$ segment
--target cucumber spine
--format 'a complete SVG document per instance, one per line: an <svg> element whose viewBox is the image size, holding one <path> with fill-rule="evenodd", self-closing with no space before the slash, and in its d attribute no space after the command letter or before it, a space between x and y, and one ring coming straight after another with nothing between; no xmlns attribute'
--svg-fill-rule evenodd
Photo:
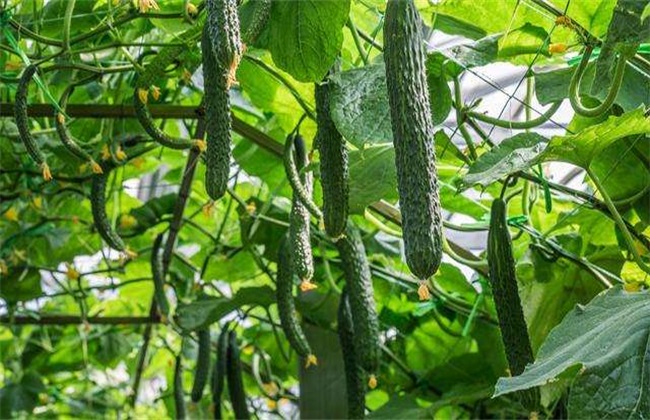
<svg viewBox="0 0 650 420"><path fill-rule="evenodd" d="M388 0L385 14L384 35L384 54L395 157L406 261L413 274L421 280L426 280L436 272L440 264L442 255L442 224L433 139L434 133L425 68L425 53L420 18L413 0Z"/></svg>
<svg viewBox="0 0 650 420"><path fill-rule="evenodd" d="M91 209L94 225L100 235L109 247L118 251L125 252L126 247L122 239L114 230L111 225L106 212L106 201L105 192L109 175L114 167L112 163L106 162L102 162L102 173L96 174L92 177L90 199L91 197Z"/></svg>

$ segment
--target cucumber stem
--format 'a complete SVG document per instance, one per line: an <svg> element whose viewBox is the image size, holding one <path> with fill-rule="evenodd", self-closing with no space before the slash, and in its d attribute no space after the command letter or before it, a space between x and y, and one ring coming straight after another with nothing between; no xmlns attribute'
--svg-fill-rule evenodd
<svg viewBox="0 0 650 420"><path fill-rule="evenodd" d="M465 113L465 115L474 119L503 128L510 129L525 130L534 128L548 121L557 111L560 108L562 101L558 101L551 104L550 108L543 113L537 118L525 121L508 121L488 116L484 114L471 111Z"/></svg>
<svg viewBox="0 0 650 420"><path fill-rule="evenodd" d="M576 113L583 116L592 118L600 116L610 109L614 102L620 89L625 71L626 60L620 53L618 59L616 66L612 84L609 89L608 94L601 104L593 108L588 108L583 105L579 96L579 87L593 50L593 46L589 45L585 49L584 53L579 65L572 77L569 89L569 99L572 107Z"/></svg>
<svg viewBox="0 0 650 420"><path fill-rule="evenodd" d="M477 155L475 146L471 136L464 124L464 115L462 111L464 107L463 103L460 82L457 76L453 78L454 90L454 99L456 106L456 114L458 129L461 133L467 145L471 159L476 161Z"/></svg>

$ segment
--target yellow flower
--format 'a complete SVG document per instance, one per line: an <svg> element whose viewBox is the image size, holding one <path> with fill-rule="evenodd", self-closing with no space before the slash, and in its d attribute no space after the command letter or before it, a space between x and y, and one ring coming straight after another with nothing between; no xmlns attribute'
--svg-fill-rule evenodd
<svg viewBox="0 0 650 420"><path fill-rule="evenodd" d="M160 10L158 5L155 0L138 0L138 8L140 13L146 13L151 9L156 10Z"/></svg>
<svg viewBox="0 0 650 420"><path fill-rule="evenodd" d="M35 208L40 210L41 208L42 210L42 197L40 196L36 196L32 199L32 203Z"/></svg>
<svg viewBox="0 0 650 420"><path fill-rule="evenodd" d="M302 292L306 292L317 288L317 285L307 280L302 280L299 287Z"/></svg>
<svg viewBox="0 0 650 420"><path fill-rule="evenodd" d="M63 113L59 112L58 114L57 112L57 122L60 124L64 124L65 120L65 117Z"/></svg>
<svg viewBox="0 0 650 420"><path fill-rule="evenodd" d="M91 167L93 173L98 174L102 174L103 172L102 168L101 167L98 163L93 160L92 159L89 163Z"/></svg>
<svg viewBox="0 0 650 420"><path fill-rule="evenodd" d="M371 374L368 381L368 385L370 389L375 389L377 385L378 382L376 376L373 374Z"/></svg>
<svg viewBox="0 0 650 420"><path fill-rule="evenodd" d="M134 159L130 163L138 169L141 169L143 166L145 162L145 160L143 157L139 157Z"/></svg>
<svg viewBox="0 0 650 420"><path fill-rule="evenodd" d="M125 160L127 159L127 155L118 145L118 147L115 153L115 156L117 160Z"/></svg>
<svg viewBox="0 0 650 420"><path fill-rule="evenodd" d="M12 206L5 212L4 217L8 220L13 222L17 222L18 220L18 212L15 207Z"/></svg>
<svg viewBox="0 0 650 420"><path fill-rule="evenodd" d="M104 145L101 150L101 159L103 160L107 160L111 158L110 150L109 149L108 145Z"/></svg>
<svg viewBox="0 0 650 420"><path fill-rule="evenodd" d="M312 365L317 366L318 362L318 361L315 355L311 354L309 354L306 359L306 363L305 367L307 368L311 366Z"/></svg>
<svg viewBox="0 0 650 420"><path fill-rule="evenodd" d="M197 148L199 151L200 152L204 152L207 148L207 142L201 139L195 139L193 142L193 146Z"/></svg>
<svg viewBox="0 0 650 420"><path fill-rule="evenodd" d="M269 410L274 410L277 408L277 404L274 400L267 398L266 403Z"/></svg>
<svg viewBox="0 0 650 420"><path fill-rule="evenodd" d="M51 174L49 166L44 161L41 166L43 179L46 181L50 181L53 179Z"/></svg>
<svg viewBox="0 0 650 420"><path fill-rule="evenodd" d="M426 281L422 281L419 285L418 290L418 295L420 300L429 300L430 298L430 292Z"/></svg>
<svg viewBox="0 0 650 420"><path fill-rule="evenodd" d="M151 95L153 99L157 101L160 97L161 93L160 88L154 85L152 86L151 87Z"/></svg>
<svg viewBox="0 0 650 420"><path fill-rule="evenodd" d="M79 278L80 277L80 273L79 272L72 264L66 263L66 267L67 267L66 271L66 275L69 280L75 280Z"/></svg>
<svg viewBox="0 0 650 420"><path fill-rule="evenodd" d="M247 203L246 210L249 215L254 215L256 211L256 206L254 202Z"/></svg>
<svg viewBox="0 0 650 420"><path fill-rule="evenodd" d="M192 76L192 73L188 70L185 67L182 72L182 73L181 77L184 83L189 84L190 84Z"/></svg>
<svg viewBox="0 0 650 420"><path fill-rule="evenodd" d="M119 227L122 229L130 229L138 225L137 219L133 216L129 214L125 214L120 217Z"/></svg>
<svg viewBox="0 0 650 420"><path fill-rule="evenodd" d="M189 1L186 5L186 11L187 15L193 18L197 16L198 10L196 6L190 2Z"/></svg>
<svg viewBox="0 0 650 420"><path fill-rule="evenodd" d="M214 201L210 200L209 202L205 204L202 208L202 213L204 217L209 218L213 215L214 209L214 205L215 205Z"/></svg>
<svg viewBox="0 0 650 420"><path fill-rule="evenodd" d="M553 43L549 45L549 53L553 54L556 53L562 53L566 52L567 48L567 45L563 43Z"/></svg>
<svg viewBox="0 0 650 420"><path fill-rule="evenodd" d="M148 89L138 88L137 92L139 100L144 104L147 104L148 100Z"/></svg>

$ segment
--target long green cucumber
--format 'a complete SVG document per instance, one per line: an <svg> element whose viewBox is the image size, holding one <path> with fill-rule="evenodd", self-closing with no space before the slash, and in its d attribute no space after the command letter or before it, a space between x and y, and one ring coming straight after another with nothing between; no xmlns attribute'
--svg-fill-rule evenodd
<svg viewBox="0 0 650 420"><path fill-rule="evenodd" d="M108 179L112 170L116 166L111 162L107 161L101 163L102 172L93 176L91 183L91 191L90 195L92 212L94 225L100 235L110 247L118 251L125 252L126 248L125 244L122 239L115 231L112 227L106 212L106 201L105 192Z"/></svg>
<svg viewBox="0 0 650 420"><path fill-rule="evenodd" d="M173 380L173 392L176 414L176 419L181 420L186 419L186 411L184 395L182 375L183 373L182 360L180 355L176 356L175 365L174 375Z"/></svg>
<svg viewBox="0 0 650 420"><path fill-rule="evenodd" d="M512 242L507 223L507 205L503 199L497 198L492 202L487 248L488 272L503 342L510 371L513 376L521 374L524 370L526 365L533 362L534 358L526 323L519 294L516 273L516 267L512 249ZM524 404L534 409L539 400L535 389L522 394Z"/></svg>
<svg viewBox="0 0 650 420"><path fill-rule="evenodd" d="M376 376L378 372L380 348L379 333L379 325L374 297L370 268L366 257L365 250L359 231L352 224L348 224L345 235L340 239L336 243L341 259L345 278L349 293L349 302L352 314L355 336L355 348L359 363L370 376L369 383L372 389L376 383Z"/></svg>
<svg viewBox="0 0 650 420"><path fill-rule="evenodd" d="M253 15L248 26L242 35L242 39L246 46L254 43L263 30L267 23L269 18L272 4L272 0L251 0L248 2L254 5Z"/></svg>
<svg viewBox="0 0 650 420"><path fill-rule="evenodd" d="M27 102L29 90L29 86L33 78L37 71L36 65L30 65L26 67L21 76L17 88L14 104L14 112L15 120L21 141L24 145L26 150L32 159L41 169L44 180L49 181L52 179L49 167L46 162L45 156L40 149L30 131L29 119L27 110L28 106Z"/></svg>
<svg viewBox="0 0 650 420"><path fill-rule="evenodd" d="M214 409L214 419L222 419L221 407L222 397L224 388L227 368L227 354L229 342L229 332L227 324L223 328L219 336L217 344L217 354L212 379L212 398Z"/></svg>
<svg viewBox="0 0 650 420"><path fill-rule="evenodd" d="M243 45L241 41L239 16L237 0L207 0L206 3L208 32L217 65L218 72L208 75L226 91L236 82L235 74L243 53Z"/></svg>
<svg viewBox="0 0 650 420"><path fill-rule="evenodd" d="M294 192L290 217L289 238L290 236L291 257L293 269L295 273L301 281L301 290L305 291L314 287L310 282L314 273L314 267L313 256L310 239L310 213L299 198L295 192ZM301 136L297 135L294 138L294 143L296 158L296 169L299 171L308 165L308 160L304 142ZM311 173L307 172L301 176L300 181L308 195L312 194L313 178Z"/></svg>
<svg viewBox="0 0 650 420"><path fill-rule="evenodd" d="M203 33L201 44L203 57L205 116L207 137L206 170L205 184L207 193L214 201L225 195L230 168L231 154L231 135L232 119L230 109L230 98L225 83L221 81L223 71L218 65L209 35L209 29L207 24Z"/></svg>
<svg viewBox="0 0 650 420"><path fill-rule="evenodd" d="M292 265L291 260L289 240L286 234L281 241L279 249L276 282L276 296L281 326L288 341L297 354L306 360L306 367L317 364L317 360L313 353L305 335L301 327L300 322L296 314L293 292L294 280L295 276Z"/></svg>
<svg viewBox="0 0 650 420"><path fill-rule="evenodd" d="M326 232L331 238L338 239L343 233L346 227L348 212L348 180L349 176L348 163L348 155L346 143L334 124L330 114L330 96L331 86L328 80L330 76L341 70L338 62L332 68L322 83L316 85L315 92L318 132L316 141L319 149L320 163L320 177L323 193L323 219Z"/></svg>
<svg viewBox="0 0 650 420"><path fill-rule="evenodd" d="M423 281L437 272L442 256L442 221L434 148L434 133L425 68L425 47L419 15L413 0L388 0L385 14L384 35L384 59L386 67L387 84L398 182L398 187L406 261L413 274Z"/></svg>
<svg viewBox="0 0 650 420"><path fill-rule="evenodd" d="M232 330L229 333L229 340L227 354L227 362L226 371L227 381L230 398L236 420L243 419L245 420L250 418L250 414L248 410L246 396L243 383L241 362L237 340L236 331Z"/></svg>
<svg viewBox="0 0 650 420"><path fill-rule="evenodd" d="M347 289L345 287L340 297L337 321L337 331L342 351L346 381L346 390L348 409L348 419L360 419L364 418L365 410L366 374L360 364L356 352L355 343L354 327Z"/></svg>
<svg viewBox="0 0 650 420"><path fill-rule="evenodd" d="M57 111L55 117L55 126L61 142L68 152L80 160L89 164L93 172L101 174L102 170L101 166L93 159L91 155L78 145L73 138L66 125L64 113ZM59 104L60 108L65 111L70 95L72 94L77 84L72 84L65 89L60 99Z"/></svg>
<svg viewBox="0 0 650 420"><path fill-rule="evenodd" d="M155 141L164 146L174 149L185 149L195 146L201 150L205 148L204 142L200 139L189 139L173 137L167 134L156 125L148 108L149 90L158 79L164 76L166 69L175 62L184 62L186 57L191 55L200 37L205 19L203 18L198 21L189 29L178 37L184 45L177 45L164 47L147 66L144 72L139 75L133 97L134 108L139 122L144 129Z"/></svg>
<svg viewBox="0 0 650 420"><path fill-rule="evenodd" d="M161 233L155 238L151 252L151 268L154 287L154 295L156 303L161 313L167 320L169 317L170 310L165 291L165 276L161 250L163 241L163 234Z"/></svg>
<svg viewBox="0 0 650 420"><path fill-rule="evenodd" d="M209 328L199 330L197 333L198 339L198 349L193 386L191 392L191 400L194 402L198 402L201 400L205 386L208 382L210 361L211 339Z"/></svg>

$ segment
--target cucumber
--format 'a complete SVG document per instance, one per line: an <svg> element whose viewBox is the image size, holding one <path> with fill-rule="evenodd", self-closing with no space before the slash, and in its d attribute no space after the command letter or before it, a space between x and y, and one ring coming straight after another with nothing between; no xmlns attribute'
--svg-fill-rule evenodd
<svg viewBox="0 0 650 420"><path fill-rule="evenodd" d="M163 234L161 233L155 238L151 253L151 268L154 285L154 295L156 303L157 304L161 314L168 320L170 311L169 304L165 292L165 276L161 253Z"/></svg>
<svg viewBox="0 0 650 420"><path fill-rule="evenodd" d="M28 97L30 83L37 71L37 67L33 64L26 67L21 76L17 88L14 104L14 113L16 125L18 130L20 139L24 145L26 150L34 162L38 165L42 172L43 179L49 182L52 178L50 170L44 155L37 144L31 133L30 129L28 113L28 105L27 101Z"/></svg>
<svg viewBox="0 0 650 420"><path fill-rule="evenodd" d="M354 344L355 342L354 327L347 289L345 287L340 298L337 321L337 331L342 351L346 381L346 388L348 415L348 419L364 419L365 411L366 374L359 363Z"/></svg>
<svg viewBox="0 0 650 420"><path fill-rule="evenodd" d="M289 242L288 238L285 234L280 243L278 258L276 289L276 296L281 326L289 343L299 356L305 359L307 368L312 364L317 364L317 360L313 353L305 335L301 327L300 322L296 314L293 292L294 280L295 276L292 268Z"/></svg>
<svg viewBox="0 0 650 420"><path fill-rule="evenodd" d="M236 332L232 329L229 333L226 370L227 381L230 398L234 413L236 419L249 419L250 415L248 411L247 402L243 383L241 362L240 358Z"/></svg>
<svg viewBox="0 0 650 420"><path fill-rule="evenodd" d="M72 137L65 123L65 117L63 113L57 111L55 117L55 125L57 133L64 147L67 151L78 159L89 164L93 172L101 174L102 170L101 166L92 158L90 154L80 147ZM59 105L62 110L65 110L69 97L73 92L76 86L74 84L67 87L59 100Z"/></svg>
<svg viewBox="0 0 650 420"><path fill-rule="evenodd" d="M315 92L318 130L316 140L318 145L320 160L320 177L323 194L323 219L326 233L332 238L336 240L342 235L346 227L348 212L348 180L349 176L348 163L348 154L345 141L335 126L330 114L330 98L331 86L328 78L340 70L340 65L337 61L323 82L316 85Z"/></svg>
<svg viewBox="0 0 650 420"><path fill-rule="evenodd" d="M269 18L272 4L272 0L249 0L250 3L254 5L253 15L248 26L242 35L242 39L245 45L250 45L254 43L263 30L267 23Z"/></svg>
<svg viewBox="0 0 650 420"><path fill-rule="evenodd" d="M182 374L183 372L181 356L176 356L174 375L173 382L173 392L176 414L176 419L182 420L186 418L186 409L185 405L183 385Z"/></svg>
<svg viewBox="0 0 650 420"><path fill-rule="evenodd" d="M426 280L436 272L440 264L442 255L442 231L441 210L435 163L434 134L425 68L425 52L420 19L413 0L388 0L385 14L384 35L384 55L395 156L405 252L407 265L413 274L421 280Z"/></svg>
<svg viewBox="0 0 650 420"><path fill-rule="evenodd" d="M369 385L372 389L376 383L376 375L378 371L380 347L379 334L379 325L373 292L373 288L370 270L362 240L359 232L352 224L348 224L345 235L340 239L336 243L341 258L345 279L349 293L349 302L353 321L355 337L355 353L358 357L358 362L369 375Z"/></svg>
<svg viewBox="0 0 650 420"><path fill-rule="evenodd" d="M508 231L507 218L507 207L504 199L498 198L492 202L487 248L488 272L503 342L511 375L520 375L524 370L526 365L533 362L534 358L526 323L518 290L515 261L512 250L512 240ZM536 388L520 394L525 406L535 409L539 399Z"/></svg>
<svg viewBox="0 0 650 420"><path fill-rule="evenodd" d="M314 217L320 221L324 217L321 211L311 198L312 192L307 190L297 168L296 157L294 156L295 148L295 143L299 142L304 145L304 139L298 134L291 133L286 140L283 155L283 161L286 175L294 195L307 209Z"/></svg>
<svg viewBox="0 0 650 420"><path fill-rule="evenodd" d="M212 381L212 398L214 409L214 419L222 419L221 406L221 402L225 381L227 366L227 354L229 342L229 333L227 325L223 327L223 328L219 336L217 344L217 355L213 372Z"/></svg>
<svg viewBox="0 0 650 420"><path fill-rule="evenodd" d="M205 19L201 19L192 27L178 37L185 45L168 46L163 48L147 66L144 72L139 75L133 97L134 109L138 120L145 131L158 143L166 147L180 150L187 149L194 146L201 150L205 148L204 142L200 139L194 140L174 137L167 134L156 125L148 108L149 90L157 80L164 76L167 68L174 63L188 61L192 54L201 35Z"/></svg>
<svg viewBox="0 0 650 420"><path fill-rule="evenodd" d="M105 192L108 179L112 170L116 166L111 162L107 161L101 163L102 173L96 174L92 177L90 197L93 220L94 225L100 235L109 247L121 252L125 252L126 248L125 244L120 236L116 233L112 227L106 212L106 203Z"/></svg>
<svg viewBox="0 0 650 420"><path fill-rule="evenodd" d="M203 33L201 45L203 57L204 92L206 129L207 135L206 170L205 184L207 193L214 201L225 195L230 170L231 152L230 148L232 120L230 109L230 99L222 74L223 70L219 67L214 53L209 35L209 29L207 24Z"/></svg>
<svg viewBox="0 0 650 420"><path fill-rule="evenodd" d="M200 401L202 397L204 388L208 381L210 361L211 339L209 327L197 332L198 340L198 349L194 380L191 395L191 400L196 403Z"/></svg>
<svg viewBox="0 0 650 420"><path fill-rule="evenodd" d="M237 0L206 0L207 20L206 25L214 54L217 72L213 74L209 74L209 78L227 92L236 81L235 74L243 53L243 47L240 35L240 26Z"/></svg>
<svg viewBox="0 0 650 420"><path fill-rule="evenodd" d="M313 277L314 271L314 267L313 256L310 239L310 213L294 191L290 217L289 238L290 236L291 260L294 273L298 276L301 282L301 290L305 291L314 287L310 282ZM297 135L294 138L294 143L296 159L296 169L299 171L306 167L308 163L304 141L301 136ZM309 197L312 193L313 181L312 174L308 172L302 175L300 181Z"/></svg>

